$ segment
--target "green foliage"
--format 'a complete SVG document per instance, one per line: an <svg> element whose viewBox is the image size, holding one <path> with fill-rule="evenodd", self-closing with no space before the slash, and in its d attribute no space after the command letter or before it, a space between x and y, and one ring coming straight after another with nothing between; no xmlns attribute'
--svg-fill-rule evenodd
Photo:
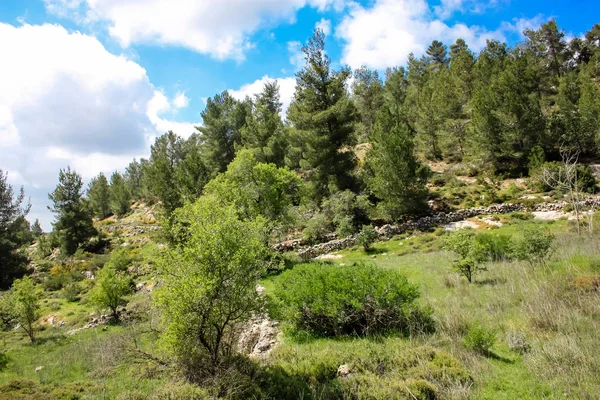
<svg viewBox="0 0 600 400"><path fill-rule="evenodd" d="M291 123L299 138L298 146L302 147L301 154L300 167L308 176L313 200L318 204L333 191L353 188L355 183L352 174L356 160L353 151L341 151L352 143L355 123L357 117L355 108L347 93L346 84L352 73L345 67L338 71L331 70L330 61L324 50L326 36L317 28L306 46L302 47L306 62L304 68L296 74L297 80L294 98L288 110L287 118Z"/></svg>
<svg viewBox="0 0 600 400"><path fill-rule="evenodd" d="M23 253L19 251L19 248L27 243L30 238L29 227L25 218L29 211L30 205L25 203L25 196L23 188L15 195L13 188L7 181L8 174L3 172L0 168L0 289L7 289L12 283L14 279L22 276L25 272L25 266L27 262L27 258Z"/></svg>
<svg viewBox="0 0 600 400"><path fill-rule="evenodd" d="M114 172L111 176L110 183L110 208L113 213L119 216L125 215L129 210L131 203L131 195L128 188L125 180L122 175L118 172Z"/></svg>
<svg viewBox="0 0 600 400"><path fill-rule="evenodd" d="M374 228L370 225L363 225L362 229L358 234L356 238L357 244L361 245L365 251L369 251L371 249L371 245L378 239L377 233Z"/></svg>
<svg viewBox="0 0 600 400"><path fill-rule="evenodd" d="M127 303L125 297L133 291L131 278L124 274L120 273L113 267L107 265L97 272L95 286L89 291L89 299L92 304L102 309L109 309L112 315L115 320L119 320L118 307Z"/></svg>
<svg viewBox="0 0 600 400"><path fill-rule="evenodd" d="M175 239L176 246L168 251L159 266L161 283L156 299L161 310L166 328L163 341L174 355L189 380L198 381L217 375L228 368L234 360L238 324L245 321L254 313L260 310L262 301L255 289L257 281L266 271L265 259L269 253L266 244L266 231L263 219L249 220L239 220L237 209L231 206L224 206L220 200L209 196L202 196L197 202L188 204L175 212L171 234Z"/></svg>
<svg viewBox="0 0 600 400"><path fill-rule="evenodd" d="M106 177L102 172L96 177L92 178L88 186L87 193L89 204L94 216L103 219L111 215L110 199L111 191Z"/></svg>
<svg viewBox="0 0 600 400"><path fill-rule="evenodd" d="M43 234L44 233L40 223L39 219L36 218L36 219L31 227L31 232L33 236L35 239L39 239Z"/></svg>
<svg viewBox="0 0 600 400"><path fill-rule="evenodd" d="M469 327L463 341L464 346L468 349L473 350L479 353L484 355L489 354L490 350L496 341L496 332L480 324L474 324Z"/></svg>
<svg viewBox="0 0 600 400"><path fill-rule="evenodd" d="M546 228L534 225L526 227L523 231L523 238L516 242L514 250L516 258L519 260L528 262L532 265L545 265L547 258L551 255L554 243L554 235Z"/></svg>
<svg viewBox="0 0 600 400"><path fill-rule="evenodd" d="M81 289L80 284L77 282L72 282L63 287L62 292L63 297L69 302L74 302L78 300Z"/></svg>
<svg viewBox="0 0 600 400"><path fill-rule="evenodd" d="M90 211L87 203L83 196L83 184L81 176L68 167L65 170L61 169L59 173L59 182L55 190L49 194L49 198L54 205L49 209L55 214L55 221L53 224L54 232L61 248L61 252L66 255L71 255L83 244L91 237L97 233L93 225Z"/></svg>
<svg viewBox="0 0 600 400"><path fill-rule="evenodd" d="M358 195L349 190L344 191L336 192L332 194L322 202L321 211L331 223L339 237L344 237L357 232L358 228L369 221L368 215L372 205L366 195Z"/></svg>
<svg viewBox="0 0 600 400"><path fill-rule="evenodd" d="M467 280L471 283L475 274L487 270L484 264L488 259L487 249L484 244L479 241L474 233L463 230L460 230L448 236L445 242L445 248L458 254L459 258L453 262L455 270L467 278Z"/></svg>
<svg viewBox="0 0 600 400"><path fill-rule="evenodd" d="M130 254L130 250L127 248L120 248L111 252L107 264L109 266L120 272L126 271L132 260L132 258Z"/></svg>
<svg viewBox="0 0 600 400"><path fill-rule="evenodd" d="M405 277L393 271L381 269L371 265L359 264L343 267L327 264L312 263L297 265L294 269L285 271L276 279L271 300L274 315L293 324L296 330L306 330L320 336L358 335L373 334L392 331L408 333L432 329L429 312L418 309L413 302L420 296L417 287L408 283Z"/></svg>
<svg viewBox="0 0 600 400"><path fill-rule="evenodd" d="M14 319L28 335L32 343L35 341L35 331L34 324L39 317L39 300L38 291L34 282L30 277L26 277L14 281L12 288L12 295L13 315Z"/></svg>
<svg viewBox="0 0 600 400"><path fill-rule="evenodd" d="M241 218L254 219L259 215L276 224L287 224L291 221L290 208L297 201L302 182L295 174L286 168L278 168L273 164L259 163L252 152L248 150L241 150L225 172L206 185L205 193L213 196L226 205L233 205L238 211Z"/></svg>
<svg viewBox="0 0 600 400"><path fill-rule="evenodd" d="M303 232L303 238L309 243L315 243L321 241L326 238L328 234L332 232L332 224L326 215L321 213L317 213L310 218L307 222L306 226Z"/></svg>

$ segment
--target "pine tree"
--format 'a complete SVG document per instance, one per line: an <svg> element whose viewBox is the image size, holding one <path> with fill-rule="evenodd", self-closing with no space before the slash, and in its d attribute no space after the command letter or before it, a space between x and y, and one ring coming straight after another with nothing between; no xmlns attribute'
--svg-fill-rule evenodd
<svg viewBox="0 0 600 400"><path fill-rule="evenodd" d="M30 209L30 204L25 202L25 195L22 187L16 195L12 186L7 181L8 174L3 172L0 168L0 289L7 289L12 284L13 280L22 276L25 272L25 266L27 263L27 258L23 253L19 252L19 248L27 243L28 238L23 231L24 222L26 222L25 218Z"/></svg>
<svg viewBox="0 0 600 400"><path fill-rule="evenodd" d="M124 174L124 178L133 199L140 199L143 195L143 164L139 162L135 159L127 166ZM147 160L142 159L142 163Z"/></svg>
<svg viewBox="0 0 600 400"><path fill-rule="evenodd" d="M252 113L246 118L246 124L241 131L241 141L244 148L252 150L258 162L273 163L279 167L283 166L287 144L286 141L284 125L281 119L280 113L282 109L282 104L280 100L279 87L276 81L272 81L266 83L262 92L255 97Z"/></svg>
<svg viewBox="0 0 600 400"><path fill-rule="evenodd" d="M368 181L368 185L376 196L382 200L381 206L389 218L395 220L403 215L423 211L426 207L425 199L427 194L426 183L428 174L427 169L423 167L416 157L414 149L414 131L409 124L402 103L398 102L399 92L397 85L392 85L393 80L387 80L384 90L385 102L378 114L373 135L372 146L366 157L367 168L371 171L372 176Z"/></svg>
<svg viewBox="0 0 600 400"><path fill-rule="evenodd" d="M435 39L430 45L426 51L429 58L428 60L430 65L437 69L448 64L447 53L447 47L441 42Z"/></svg>
<svg viewBox="0 0 600 400"><path fill-rule="evenodd" d="M346 90L346 83L352 72L343 67L340 71L333 71L330 66L330 60L324 52L325 36L322 31L317 29L307 45L302 48L306 61L305 67L297 73L297 86L293 101L288 111L288 119L301 137L305 146L302 154L301 167L309 177L314 200L318 203L333 191L353 188L355 183L351 175L355 164L355 157L353 151L347 151L352 142L356 112Z"/></svg>
<svg viewBox="0 0 600 400"><path fill-rule="evenodd" d="M378 73L363 66L354 72L355 79L352 85L352 97L360 118L357 127L356 136L360 142L368 141L372 134L375 122L375 116L382 104L383 83L379 77Z"/></svg>
<svg viewBox="0 0 600 400"><path fill-rule="evenodd" d="M225 91L220 94L216 95L211 99L207 100L206 108L202 113L203 125L196 128L201 134L200 136L203 142L203 156L206 165L211 172L212 177L226 170L227 166L235 157L235 146L241 146L241 130L245 125L247 116L250 112L250 101L239 102L230 95L228 91Z"/></svg>
<svg viewBox="0 0 600 400"><path fill-rule="evenodd" d="M102 172L96 177L92 178L88 186L87 195L91 210L96 217L103 219L111 215L110 198L110 191L108 181L106 177Z"/></svg>
<svg viewBox="0 0 600 400"><path fill-rule="evenodd" d="M118 172L114 172L111 176L110 185L110 207L113 213L119 216L125 215L129 210L131 203L131 195L129 191L125 181L122 175Z"/></svg>
<svg viewBox="0 0 600 400"><path fill-rule="evenodd" d="M42 236L43 234L44 233L40 223L39 219L36 219L34 223L31 228L31 232L34 237L36 239Z"/></svg>
<svg viewBox="0 0 600 400"><path fill-rule="evenodd" d="M184 144L184 157L178 165L176 171L177 185L179 189L180 196L183 201L194 201L201 195L204 187L210 179L210 171L206 166L202 157L201 146L202 141L198 134L192 134Z"/></svg>
<svg viewBox="0 0 600 400"><path fill-rule="evenodd" d="M52 225L61 247L61 251L67 255L72 255L80 245L84 244L90 237L97 233L92 223L92 216L83 194L83 182L79 174L67 167L65 170L61 169L59 173L59 183L53 192L49 194L49 198L52 202L54 206L48 208L55 214L55 221Z"/></svg>

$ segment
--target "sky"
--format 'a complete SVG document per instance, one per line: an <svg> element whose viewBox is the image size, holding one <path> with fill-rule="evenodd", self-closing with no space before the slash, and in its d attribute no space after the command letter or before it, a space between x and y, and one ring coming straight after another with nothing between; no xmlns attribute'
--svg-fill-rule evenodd
<svg viewBox="0 0 600 400"><path fill-rule="evenodd" d="M32 203L29 220L39 218L45 231L50 229L53 216L49 209L48 193L56 187L59 170L69 165L87 181L100 172L122 171L133 158L147 157L152 143L157 136L169 130L187 138L202 121L200 115L208 98L227 89L239 99L259 92L267 80L278 79L284 109L290 103L295 87L294 75L304 64L301 48L317 26L327 34L326 51L336 69L346 65L354 69L363 65L379 70L405 64L408 53L422 54L434 38L450 45L461 36L475 52L480 50L490 38L513 44L521 40L523 30L536 28L548 19L555 18L568 37L581 36L600 20L596 1L588 0L490 0L170 0L0 0L0 169L8 173L8 181L16 188L23 186Z"/></svg>

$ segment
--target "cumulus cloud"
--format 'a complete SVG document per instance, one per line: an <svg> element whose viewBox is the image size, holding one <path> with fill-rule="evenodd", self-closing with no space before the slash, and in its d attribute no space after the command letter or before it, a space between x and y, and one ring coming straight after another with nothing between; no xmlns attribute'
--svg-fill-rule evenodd
<svg viewBox="0 0 600 400"><path fill-rule="evenodd" d="M298 41L291 41L287 43L287 48L289 55L289 63L293 66L295 71L302 69L305 63L304 54L301 50L302 48L302 43Z"/></svg>
<svg viewBox="0 0 600 400"><path fill-rule="evenodd" d="M332 27L331 22L332 21L322 18L324 19L322 19L316 23L315 28L317 29L321 29L326 36L330 35Z"/></svg>
<svg viewBox="0 0 600 400"><path fill-rule="evenodd" d="M169 107L155 107L153 101L159 91L150 82L144 68L125 57L109 53L97 39L77 32L71 33L61 26L48 24L40 26L24 25L17 27L0 22L0 52L4 60L0 77L0 145L2 152L0 168L8 172L12 183L25 186L27 195L32 196L32 218L40 218L47 229L52 218L45 207L48 203L47 195L55 186L59 169L69 165L88 179L101 171L108 172L123 168L133 157L147 155L149 141L159 133L172 129L189 130L188 124L175 124L161 116L184 102L181 96L169 102Z"/></svg>
<svg viewBox="0 0 600 400"><path fill-rule="evenodd" d="M186 0L172 1L153 0L45 0L47 10L59 16L79 11L83 1L87 7L86 21L107 21L110 35L117 39L124 47L134 43L155 43L182 46L198 52L208 54L217 59L233 59L242 60L246 51L254 46L249 37L259 29L280 23L293 21L298 10L307 6L323 11L330 7L340 10L345 4L345 0L230 0L208 1Z"/></svg>
<svg viewBox="0 0 600 400"><path fill-rule="evenodd" d="M378 69L404 64L411 51L417 55L423 54L432 40L441 38L448 46L459 38L463 38L473 50L477 51L485 47L487 39L505 41L507 36L526 26L532 26L537 24L539 16L532 19L521 19L501 24L497 29L490 31L484 27L460 23L448 24L441 19L439 14L446 15L461 5L470 4L474 7L482 3L465 0L451 0L443 1L441 6L433 11L426 0L376 0L372 7L364 7L355 2L336 30L336 36L344 42L342 61L355 69L363 65Z"/></svg>
<svg viewBox="0 0 600 400"><path fill-rule="evenodd" d="M280 100L282 104L282 110L281 115L284 119L294 94L296 85L296 79L293 77L278 78L274 79L266 75L261 78L251 83L246 84L236 90L230 89L229 92L233 97L239 100L243 100L247 97L253 98L254 96L262 91L266 83L274 80L278 82L279 88Z"/></svg>

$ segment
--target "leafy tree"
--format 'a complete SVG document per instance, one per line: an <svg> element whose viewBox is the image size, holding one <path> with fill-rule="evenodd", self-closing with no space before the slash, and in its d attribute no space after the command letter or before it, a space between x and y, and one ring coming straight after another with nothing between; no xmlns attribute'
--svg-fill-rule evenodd
<svg viewBox="0 0 600 400"><path fill-rule="evenodd" d="M110 207L113 213L120 216L125 215L129 210L131 203L131 195L127 186L126 182L123 177L119 172L115 172L111 175L110 184Z"/></svg>
<svg viewBox="0 0 600 400"><path fill-rule="evenodd" d="M104 219L111 215L110 195L111 195L108 181L104 173L100 173L97 177L92 178L88 186L87 195L90 207L95 216Z"/></svg>
<svg viewBox="0 0 600 400"><path fill-rule="evenodd" d="M486 271L487 269L484 264L489 258L487 250L483 242L477 239L475 233L463 231L458 231L449 236L446 240L445 246L449 250L458 254L459 258L453 262L455 268L457 272L466 277L469 283L473 282L474 275L482 271Z"/></svg>
<svg viewBox="0 0 600 400"><path fill-rule="evenodd" d="M133 292L131 278L119 272L112 265L106 265L99 271L94 288L90 289L89 298L91 303L101 308L105 308L110 310L113 318L119 320L118 307L127 303L125 296Z"/></svg>
<svg viewBox="0 0 600 400"><path fill-rule="evenodd" d="M67 255L71 255L76 251L78 247L84 243L91 237L97 233L93 226L91 214L87 203L83 195L83 182L79 174L67 167L65 170L61 169L59 173L59 183L53 192L49 194L49 198L52 202L54 206L48 208L55 214L55 221L53 224L54 231L63 252Z"/></svg>
<svg viewBox="0 0 600 400"><path fill-rule="evenodd" d="M302 182L295 174L286 168L278 168L273 164L259 163L251 150L241 150L229 166L226 172L218 176L206 186L205 192L214 196L225 205L234 205L241 217L247 219L253 219L260 215L275 223L284 223L289 221L289 207L298 201L298 197Z"/></svg>
<svg viewBox="0 0 600 400"><path fill-rule="evenodd" d="M14 279L20 277L24 274L27 261L27 257L22 253L18 251L20 247L27 243L28 237L23 231L25 218L30 209L30 204L25 203L25 196L23 188L15 195L12 185L8 184L7 180L8 174L3 172L0 168L0 288L7 289L11 284Z"/></svg>
<svg viewBox="0 0 600 400"><path fill-rule="evenodd" d="M32 234L36 239L43 235L43 233L44 233L39 220L40 219L36 219L34 223L31 228L31 232Z"/></svg>
<svg viewBox="0 0 600 400"><path fill-rule="evenodd" d="M280 115L282 108L277 81L271 81L266 83L262 92L255 97L252 112L246 119L246 124L241 130L241 139L243 147L247 149L252 149L255 157L259 162L266 163L272 163L279 167L283 166L287 147L286 132Z"/></svg>
<svg viewBox="0 0 600 400"><path fill-rule="evenodd" d="M14 319L28 335L32 343L35 341L35 333L34 324L39 317L39 306L38 291L31 277L25 277L21 279L15 280L12 287L12 303Z"/></svg>
<svg viewBox="0 0 600 400"><path fill-rule="evenodd" d="M207 167L211 172L212 177L226 170L227 166L235 157L235 146L241 144L241 131L245 124L248 115L250 111L250 106L249 101L243 102L239 102L230 95L227 90L207 100L206 108L202 113L203 125L196 128L201 133L200 137L202 141L204 158Z"/></svg>
<svg viewBox="0 0 600 400"><path fill-rule="evenodd" d="M369 251L371 249L371 245L377 240L377 234L373 227L369 225L363 225L361 230L357 236L357 243L362 246L365 251Z"/></svg>
<svg viewBox="0 0 600 400"><path fill-rule="evenodd" d="M230 366L234 358L238 332L237 325L245 321L254 313L260 310L262 302L255 288L257 280L265 271L264 257L267 253L265 228L263 219L241 221L237 216L238 212L233 206L224 206L217 198L203 195L196 203L186 205L175 212L171 235L178 238L177 246L169 250L160 265L160 274L162 285L158 290L156 299L163 312L166 329L163 339L168 348L172 351L189 379L195 381L200 381L218 374Z"/></svg>
<svg viewBox="0 0 600 400"><path fill-rule="evenodd" d="M340 190L354 187L355 182L351 175L355 164L355 157L353 151L343 151L352 144L354 125L356 118L355 108L347 93L346 84L351 74L349 70L344 68L339 71L331 71L330 60L324 52L325 36L321 30L317 29L307 45L302 48L306 61L305 67L297 73L297 85L293 100L288 111L288 119L301 138L304 145L300 166L306 173L310 181L314 200L318 203L332 192L331 187Z"/></svg>
<svg viewBox="0 0 600 400"><path fill-rule="evenodd" d="M414 152L413 133L400 103L397 102L395 96L391 96L391 87L386 83L386 102L378 114L373 136L372 147L367 153L366 160L367 166L372 172L372 176L368 181L368 185L376 196L382 200L382 206L386 214L393 219L397 219L402 215L423 210L425 206L424 201L427 193L425 185L428 173L418 160Z"/></svg>

